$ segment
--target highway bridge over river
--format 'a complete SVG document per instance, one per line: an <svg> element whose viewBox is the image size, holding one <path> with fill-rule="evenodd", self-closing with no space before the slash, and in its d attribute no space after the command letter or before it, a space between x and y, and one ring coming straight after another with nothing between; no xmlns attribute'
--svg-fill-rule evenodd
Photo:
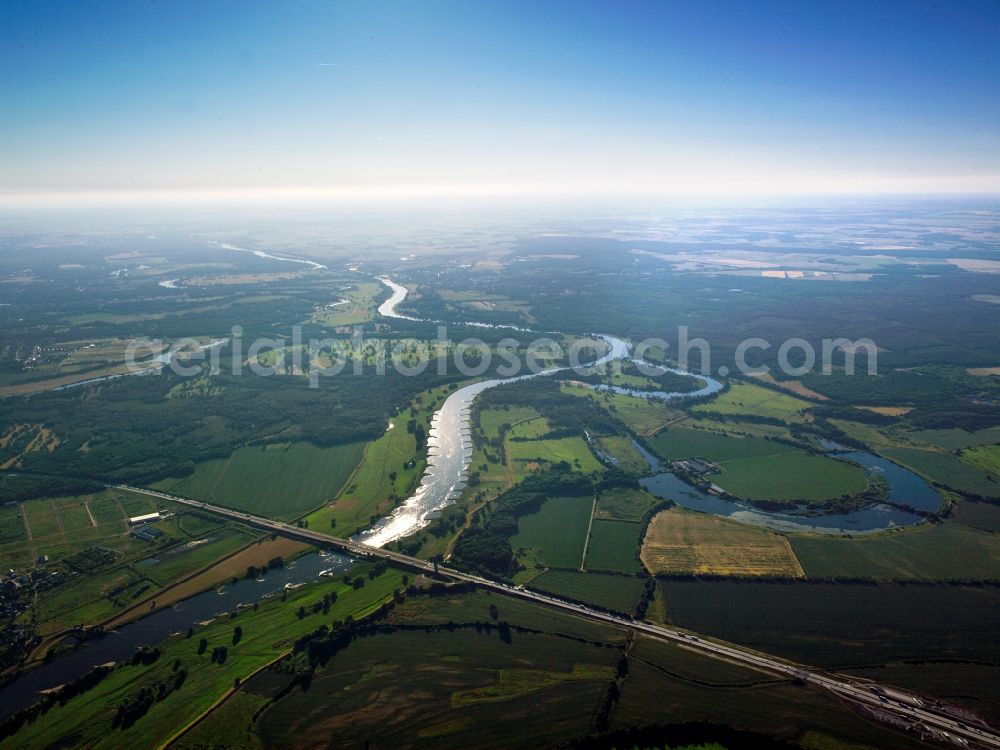
<svg viewBox="0 0 1000 750"><path fill-rule="evenodd" d="M128 491L191 507L240 522L260 529L361 558L385 560L399 567L469 583L502 595L527 601L578 616L631 630L652 637L681 644L693 650L822 688L841 698L863 706L875 717L901 727L907 726L940 741L960 747L984 747L1000 749L1000 735L990 728L963 721L943 708L928 704L925 700L892 688L857 682L842 676L829 674L730 643L700 637L688 631L654 624L607 612L439 565L422 559L313 531L293 525L186 498L148 489L118 484L107 484L109 488Z"/></svg>

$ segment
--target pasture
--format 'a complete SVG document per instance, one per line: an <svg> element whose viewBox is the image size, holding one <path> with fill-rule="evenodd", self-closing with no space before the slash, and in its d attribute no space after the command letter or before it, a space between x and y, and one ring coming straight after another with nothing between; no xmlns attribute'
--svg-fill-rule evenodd
<svg viewBox="0 0 1000 750"><path fill-rule="evenodd" d="M879 453L942 485L983 497L1000 498L1000 482L996 473L991 474L989 457L997 455L985 447L962 451L960 458L948 452L909 447L888 447L879 449Z"/></svg>
<svg viewBox="0 0 1000 750"><path fill-rule="evenodd" d="M826 668L841 668L907 659L918 660L950 659L993 662L1000 660L1000 642L982 635L1000 629L1000 588L887 583L876 585L799 582L795 583L759 582L750 579L697 581L661 579L659 583L665 593L669 618L673 624L794 660Z"/></svg>
<svg viewBox="0 0 1000 750"><path fill-rule="evenodd" d="M630 521L596 519L593 523L584 567L588 570L611 571L626 573L641 572L643 568L636 555L642 542L642 524Z"/></svg>
<svg viewBox="0 0 1000 750"><path fill-rule="evenodd" d="M817 501L862 491L868 486L868 475L862 468L821 455L812 454L788 444L757 437L743 437L695 428L682 423L668 428L648 440L654 451L662 457L669 460L693 457L703 457L719 465L724 472L710 475L710 480L732 494L744 498L763 500L794 500Z"/></svg>
<svg viewBox="0 0 1000 750"><path fill-rule="evenodd" d="M561 392L581 397L592 398L624 422L630 429L639 434L645 435L667 423L682 417L683 413L669 408L662 403L642 398L609 392L599 392L583 385L563 382L561 386Z"/></svg>
<svg viewBox="0 0 1000 750"><path fill-rule="evenodd" d="M602 472L603 466L594 456L582 437L570 436L570 437L524 441L508 441L507 450L516 475L520 479L544 465L549 465L565 462L575 470L587 474Z"/></svg>
<svg viewBox="0 0 1000 750"><path fill-rule="evenodd" d="M800 577L805 574L786 537L764 529L678 508L670 508L657 514L650 523L642 546L641 559L651 574L699 574L745 576L777 576Z"/></svg>
<svg viewBox="0 0 1000 750"><path fill-rule="evenodd" d="M732 494L742 498L763 500L816 501L864 491L868 484L868 476L864 469L848 463L786 446L779 446L784 449L767 456L727 460L719 463L725 472L711 476L713 482Z"/></svg>
<svg viewBox="0 0 1000 750"><path fill-rule="evenodd" d="M967 526L993 532L1000 532L1000 506L990 503L982 502L960 501L954 505L954 509L950 518L954 522Z"/></svg>
<svg viewBox="0 0 1000 750"><path fill-rule="evenodd" d="M530 581L529 588L563 597L569 599L595 605L626 614L633 613L643 590L643 580L637 577L598 573L560 570L545 571Z"/></svg>
<svg viewBox="0 0 1000 750"><path fill-rule="evenodd" d="M582 562L585 540L592 509L592 497L555 497L546 501L538 512L518 519L518 533L510 539L511 547L524 562L532 561L538 566L578 568Z"/></svg>
<svg viewBox="0 0 1000 750"><path fill-rule="evenodd" d="M384 633L357 640L336 657L336 662L318 671L305 692L297 688L265 709L254 726L263 746L279 749L319 746L336 737L338 747L439 747L500 748L545 746L556 725L566 737L586 734L592 721L590 707L598 704L613 674L617 650L571 641L546 633L514 633L511 645L505 644L494 629L491 633L471 628L453 631ZM258 686L252 681L243 690L271 695L274 691L263 677Z"/></svg>
<svg viewBox="0 0 1000 750"><path fill-rule="evenodd" d="M781 736L798 746L820 750L879 747L917 750L923 746L915 739L867 721L849 708L820 692L775 679L772 675L723 661L710 659L681 646L638 636L631 653L629 673L614 713L613 729L649 725L653 715L657 724L680 725L676 741L668 731L657 747L704 747L701 742L717 738L721 747L766 747L771 745L766 736ZM761 733L766 737L741 737L730 740L723 736L681 734L692 722L704 722Z"/></svg>
<svg viewBox="0 0 1000 750"><path fill-rule="evenodd" d="M642 455L637 451L630 437L616 435L598 437L596 440L601 450L618 461L617 467L633 475L640 475L649 473L649 467Z"/></svg>
<svg viewBox="0 0 1000 750"><path fill-rule="evenodd" d="M1000 445L987 445L964 450L961 455L962 459L972 464L988 474L995 478L1000 476Z"/></svg>
<svg viewBox="0 0 1000 750"><path fill-rule="evenodd" d="M849 539L819 535L796 535L790 538L792 546L807 575L813 577L893 579L904 580L1000 580L1000 536L952 522L940 524L925 524L909 529Z"/></svg>
<svg viewBox="0 0 1000 750"><path fill-rule="evenodd" d="M382 284L375 282L361 282L337 293L340 299L334 300L316 311L310 319L311 322L334 327L355 325L366 322L374 318L376 307L375 301L385 288Z"/></svg>
<svg viewBox="0 0 1000 750"><path fill-rule="evenodd" d="M661 501L653 495L644 490L630 487L614 487L602 491L598 497L595 519L610 519L639 522L651 508Z"/></svg>
<svg viewBox="0 0 1000 750"><path fill-rule="evenodd" d="M363 446L357 443L328 447L319 447L305 441L238 448L228 459L215 459L198 464L192 476L169 485L166 491L264 516L290 520L326 501L334 498L361 458Z"/></svg>
<svg viewBox="0 0 1000 750"><path fill-rule="evenodd" d="M691 410L695 412L723 414L729 416L737 416L741 415L769 417L789 422L805 421L805 412L812 406L809 402L791 395L750 383L734 382L727 391L721 393L712 400L695 405Z"/></svg>

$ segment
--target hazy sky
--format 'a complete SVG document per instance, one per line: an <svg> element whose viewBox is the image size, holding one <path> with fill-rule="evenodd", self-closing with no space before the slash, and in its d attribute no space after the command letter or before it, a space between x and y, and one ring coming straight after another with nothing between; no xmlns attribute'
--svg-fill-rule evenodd
<svg viewBox="0 0 1000 750"><path fill-rule="evenodd" d="M600 2L269 2L178 1L60 2L5 0L0 5L0 193L18 200L77 191L186 192L291 190L349 195L425 193L624 193L701 194L884 191L1000 191L1000 3L952 0L891 2Z"/></svg>

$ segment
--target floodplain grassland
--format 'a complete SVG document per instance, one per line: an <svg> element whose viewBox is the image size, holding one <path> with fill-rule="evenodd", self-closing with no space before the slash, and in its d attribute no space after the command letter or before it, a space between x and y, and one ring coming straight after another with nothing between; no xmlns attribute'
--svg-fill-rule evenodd
<svg viewBox="0 0 1000 750"><path fill-rule="evenodd" d="M863 536L849 539L822 535L792 535L792 546L808 577L859 578L938 581L946 580L989 581L1000 580L1000 535L947 521L940 524L924 524L911 528L869 536Z"/></svg>
<svg viewBox="0 0 1000 750"><path fill-rule="evenodd" d="M654 640L641 635L636 638L629 660L629 668L612 721L612 730L656 723L662 725L707 722L784 738L816 750L886 747L915 750L923 746L914 738L865 720L846 705L829 699L824 693L746 667L707 658L680 645Z"/></svg>
<svg viewBox="0 0 1000 750"><path fill-rule="evenodd" d="M530 581L529 588L569 599L599 606L615 611L631 615L634 611L643 590L643 580L637 577L598 573L590 571L585 572L562 570L550 570L542 573Z"/></svg>
<svg viewBox="0 0 1000 750"><path fill-rule="evenodd" d="M517 479L521 480L530 473L537 470L543 466L566 462L575 470L584 473L598 473L604 468L593 454L582 437L570 436L569 437L520 441L508 441L507 448Z"/></svg>
<svg viewBox="0 0 1000 750"><path fill-rule="evenodd" d="M989 461L982 463L982 458L992 455L995 448L987 447L1000 438L1000 428L992 427L972 432L960 429L912 430L897 426L875 426L847 420L830 420L834 425L847 434L871 447L875 452L888 458L941 485L978 496L990 498L1000 498L1000 476ZM987 449L985 453L977 452L983 448Z"/></svg>
<svg viewBox="0 0 1000 750"><path fill-rule="evenodd" d="M694 457L702 457L717 463L729 460L747 458L758 458L794 450L791 446L755 437L737 437L721 431L703 429L691 422L686 421L666 428L653 437L646 440L657 454L668 461Z"/></svg>
<svg viewBox="0 0 1000 750"><path fill-rule="evenodd" d="M392 597L393 590L402 587L402 574L392 569L373 579L367 579L367 566L359 565L351 574L364 576L365 586L357 590L339 579L327 580L288 592L287 602L278 597L260 602L257 609L244 609L234 617L223 617L195 630L193 637L176 636L159 645L160 655L152 665L121 665L95 687L62 705L56 704L43 718L25 726L12 737L0 743L0 747L48 747L71 735L82 746L91 748L158 747L232 689L236 680L242 680L290 650L295 639L335 619L342 619L348 615L358 619ZM137 695L142 688L161 684L176 685L177 672L185 669L185 679L161 700L156 700L145 714L126 729L112 726L121 701ZM332 591L338 595L325 614L312 613L312 606ZM212 657L213 649L224 645L229 653L221 663ZM207 640L207 648L199 654L200 639ZM234 628L241 628L241 638L234 638ZM305 607L305 616L299 617L299 607Z"/></svg>
<svg viewBox="0 0 1000 750"><path fill-rule="evenodd" d="M292 676L270 669L251 679L176 746L188 750L215 745L222 736L238 747L324 747L333 736L343 748L372 746L522 748L549 746L554 736L564 740L591 735L595 713L606 692L620 651L622 632L564 615L484 593L460 597L410 597L390 614L388 625L411 627L357 639L314 675L307 691L297 688L271 702ZM796 739L809 748L878 747L919 748L917 741L871 723L816 690L640 635L631 647L617 705L611 715L613 729L655 724L670 725L701 721ZM494 621L486 609L490 603L498 607L497 620L511 625L511 643L505 643L496 633L457 625ZM518 626L537 629L540 633L517 630Z"/></svg>
<svg viewBox="0 0 1000 750"><path fill-rule="evenodd" d="M520 323L529 325L536 322L531 313L531 304L524 300L510 298L505 295L474 290L437 290L437 295L446 303L446 309L458 317L465 319L471 316L478 318L485 312L490 319L495 321L498 314L506 320L513 319Z"/></svg>
<svg viewBox="0 0 1000 750"><path fill-rule="evenodd" d="M633 475L641 475L649 473L649 468L647 462L634 446L630 437L618 435L596 437L601 450L618 461L616 467Z"/></svg>
<svg viewBox="0 0 1000 750"><path fill-rule="evenodd" d="M548 421L545 417L538 416L538 417L523 419L511 425L508 435L509 439L521 439L530 440L542 438L550 431Z"/></svg>
<svg viewBox="0 0 1000 750"><path fill-rule="evenodd" d="M598 705L612 677L620 650L605 647L599 631L592 633L597 644L563 637L565 616L547 611L544 617L521 618L507 606L506 600L494 597L500 620L512 629L507 643L494 627L488 630L475 628L398 630L357 639L335 657L334 662L317 670L306 691L296 688L264 709L253 728L263 746L278 748L319 747L336 737L338 747L361 749L365 746L418 747L535 748L548 745L554 736L573 737L588 734L592 721L590 707ZM265 673L242 687L241 692L275 695L275 680ZM471 622L446 600L439 602L441 611L456 625ZM410 600L393 612L410 625L430 624L425 619L408 615ZM473 621L495 623L485 611ZM521 632L513 629L523 625L544 632Z"/></svg>
<svg viewBox="0 0 1000 750"><path fill-rule="evenodd" d="M595 515L595 519L613 519L627 521L641 521L647 512L654 506L662 501L647 491L637 488L619 486L605 489L599 493Z"/></svg>
<svg viewBox="0 0 1000 750"><path fill-rule="evenodd" d="M567 568L577 568L581 565L588 527L594 500L589 497L554 497L546 501L536 513L520 517L518 521L518 533L510 539L511 546L522 563L538 567L549 566Z"/></svg>
<svg viewBox="0 0 1000 750"><path fill-rule="evenodd" d="M426 468L426 444L418 450L416 427L428 431L434 413L450 392L449 387L444 386L420 393L419 399L391 420L392 426L381 436L364 447L362 457L353 474L346 478L343 487L332 502L308 515L306 520L310 528L337 536L349 536L370 525L374 519L389 512L415 489ZM408 430L411 420L415 431Z"/></svg>
<svg viewBox="0 0 1000 750"><path fill-rule="evenodd" d="M703 574L727 576L774 576L803 577L803 569L786 537L764 529L710 515L677 508L671 508L660 512L652 519L643 542L641 556L646 568L653 574Z"/></svg>
<svg viewBox="0 0 1000 750"><path fill-rule="evenodd" d="M996 477L1000 476L1000 445L987 445L964 450L961 455L962 459L981 469L989 475Z"/></svg>
<svg viewBox="0 0 1000 750"><path fill-rule="evenodd" d="M635 573L644 570L638 558L639 547L642 543L642 524L630 521L595 519L593 523L584 566L586 570L611 571L626 573Z"/></svg>
<svg viewBox="0 0 1000 750"><path fill-rule="evenodd" d="M479 427L487 440L492 440L500 438L505 426L507 427L540 418L539 414L534 408L526 406L514 406L505 408L484 408L478 411L479 419Z"/></svg>
<svg viewBox="0 0 1000 750"><path fill-rule="evenodd" d="M375 316L377 298L385 288L382 284L375 282L361 282L337 293L340 298L317 310L310 319L311 322L334 327L355 325L372 320Z"/></svg>
<svg viewBox="0 0 1000 750"><path fill-rule="evenodd" d="M703 413L715 413L730 416L742 415L767 417L789 422L799 422L808 420L805 413L812 405L805 400L751 383L733 382L728 389L710 400L692 407L692 411Z"/></svg>
<svg viewBox="0 0 1000 750"><path fill-rule="evenodd" d="M905 466L935 482L959 491L990 498L1000 498L1000 473L989 467L988 459L989 453L986 448L978 448L964 451L958 456L938 450L929 450L918 448L897 447L882 449L878 451L888 458Z"/></svg>
<svg viewBox="0 0 1000 750"><path fill-rule="evenodd" d="M639 397L609 392L600 392L581 384L562 382L561 392L575 396L592 398L621 420L637 434L646 435L670 422L685 417L684 413L667 407L662 403Z"/></svg>
<svg viewBox="0 0 1000 750"><path fill-rule="evenodd" d="M215 459L198 463L194 475L181 480L160 482L155 485L165 491L259 515L290 520L326 501L332 500L361 460L364 444L354 443L323 448L306 442L289 443L272 443L239 448L226 459Z"/></svg>

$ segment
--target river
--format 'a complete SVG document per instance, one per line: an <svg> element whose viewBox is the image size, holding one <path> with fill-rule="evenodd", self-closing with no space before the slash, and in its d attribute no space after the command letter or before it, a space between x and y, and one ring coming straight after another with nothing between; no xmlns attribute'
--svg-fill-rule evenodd
<svg viewBox="0 0 1000 750"><path fill-rule="evenodd" d="M671 500L683 507L785 532L810 532L839 535L872 533L919 523L923 517L890 503L903 504L918 510L932 512L940 508L943 499L929 484L912 472L885 459L860 451L850 451L828 442L824 446L832 458L856 463L884 477L890 486L889 503L878 503L849 513L814 514L803 509L784 512L766 511L701 491L668 472L663 472L655 458L646 449L641 451L654 475L643 479L643 486L659 497ZM475 397L484 390L534 377L530 374L511 378L482 381L454 391L433 416L428 441L428 468L416 492L391 514L357 537L359 541L378 547L413 533L427 525L439 511L456 500L465 485L472 452L470 409ZM645 391L602 384L589 387L638 397L668 400L706 396L722 390L723 384L711 378L643 361L643 365L682 375L692 375L704 381L705 385L691 392ZM377 308L381 316L412 321L424 320L396 312L408 293L407 288L386 277L382 279L393 294ZM593 366L628 357L629 349L625 341L602 333L601 337L608 345L608 351ZM543 376L564 371L570 368L554 368L537 374Z"/></svg>
<svg viewBox="0 0 1000 750"><path fill-rule="evenodd" d="M316 581L323 571L340 574L354 564L350 557L337 554L313 553L300 558L290 567L270 571L261 580L246 579L191 597L174 606L156 612L26 673L0 689L0 718L31 704L39 692L71 681L99 664L126 659L141 645L153 645L196 624L277 594L286 586ZM503 379L490 379L470 384L451 393L432 418L427 442L428 452L427 469L414 494L387 516L354 538L377 548L422 529L446 506L456 501L465 486L472 453L470 410L475 397L487 389L569 370L566 366ZM768 512L708 494L665 472L655 457L636 441L635 445L655 474L640 481L653 494L673 501L679 506L785 532L807 531L831 534L863 534L919 523L922 517L891 505L879 504L847 514L812 515ZM928 484L908 470L878 457L829 443L823 445L834 458L855 462L882 473L891 487L890 500L923 510L936 510L942 499ZM667 400L706 395L722 389L721 382L696 374L706 385L695 391L684 393L611 388L629 395ZM415 321L422 320L397 313L395 308L407 297L407 289L387 278L380 279L393 293L378 309L380 316ZM629 356L628 343L610 335L598 335L607 345L607 352L590 366L596 366ZM519 327L499 325L493 327L527 331ZM679 374L691 374L680 370L663 368Z"/></svg>

